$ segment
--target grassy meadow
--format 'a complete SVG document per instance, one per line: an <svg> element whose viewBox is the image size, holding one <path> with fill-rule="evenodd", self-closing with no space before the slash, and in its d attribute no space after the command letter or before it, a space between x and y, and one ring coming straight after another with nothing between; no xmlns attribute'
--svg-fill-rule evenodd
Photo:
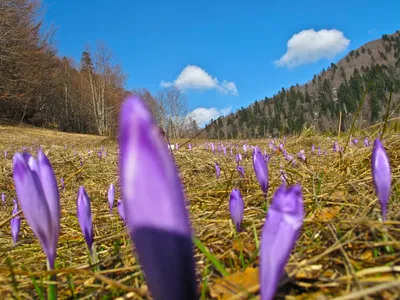
<svg viewBox="0 0 400 300"><path fill-rule="evenodd" d="M203 299L257 299L259 290L258 275L258 252L260 232L266 216L266 203L253 169L251 150L244 154L241 146L245 176L241 178L236 169L235 156L229 156L230 145L247 143L258 147L272 156L269 165L269 186L267 202L271 201L274 192L281 183L280 168L285 170L289 184L301 183L303 192L306 215L300 237L286 267L286 275L277 294L277 299L400 299L400 293L400 135L392 128L387 129L382 142L388 153L392 170L392 191L388 211L388 220L384 224L380 219L380 207L373 187L370 161L372 146L364 147L363 138L367 136L372 144L379 131L377 126L367 132L357 131L352 134L361 141L356 145L347 143L348 135L334 136L318 135L309 130L298 136L288 136L285 146L286 150L295 157L297 164L293 167L279 151L273 152L268 146L268 140L222 141L228 148L227 155L206 151L202 139L192 139L193 150L189 150L185 140L171 141L183 146L173 152L185 188L196 245L194 250L199 281L199 293ZM15 195L12 176L12 155L24 147L35 156L37 147L41 144L52 165L58 181L65 178L65 189L61 191L61 229L56 258L57 288L59 299L147 299L149 295L140 266L137 262L125 225L118 214L116 202L112 215L109 210L107 198L108 187L113 182L116 187L116 200L121 196L118 181L118 145L113 139L95 136L65 133L29 127L0 126L0 193L4 192L6 199L5 204L0 204L0 299L45 299L47 285L46 258L35 236L22 216L21 229L18 243L13 245L10 233L10 223ZM95 240L99 261L95 266L89 264L85 243L76 216L76 199L78 189L83 184L91 200ZM244 221L241 232L236 233L228 211L229 194L235 186L239 187L245 203ZM346 148L344 154L332 150L333 141ZM310 152L312 144L321 148L323 154L319 156ZM305 149L306 162L299 160L295 154ZM216 180L215 163L221 166L221 176ZM103 145L106 156L100 159L97 154ZM3 155L3 149L9 151L6 159Z"/></svg>

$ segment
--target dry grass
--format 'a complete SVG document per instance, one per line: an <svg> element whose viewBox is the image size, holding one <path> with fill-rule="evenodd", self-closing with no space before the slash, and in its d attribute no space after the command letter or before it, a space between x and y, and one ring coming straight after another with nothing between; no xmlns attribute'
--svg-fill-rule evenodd
<svg viewBox="0 0 400 300"><path fill-rule="evenodd" d="M370 167L371 148L365 148L360 140L359 145L348 147L342 158L332 151L333 140L321 135L306 134L288 139L286 146L288 152L295 155L301 148L306 151L307 161L292 168L280 153L273 153L269 166L270 175L269 200L280 183L279 170L281 163L289 176L289 183L302 183L306 209L306 218L300 238L287 266L287 275L278 296L288 299L322 299L340 297L344 299L400 299L399 263L400 259L400 212L398 204L400 192L400 136L392 132L387 134L384 143L390 158L393 174L392 196L388 210L388 221L384 224L379 221L380 211L373 189ZM0 126L0 149L7 149L10 153L8 159L0 158L0 191L6 194L6 205L1 206L0 245L0 293L3 299L38 299L35 285L45 293L46 286L45 257L38 242L26 222L22 219L20 240L16 246L12 246L9 221L12 209L12 198L16 196L12 186L11 156L13 151L20 151L21 146L43 145L56 173L57 179L66 178L66 189L61 194L62 211L61 230L56 261L58 277L58 295L60 299L113 299L121 295L127 298L147 298L147 291L140 268L137 263L124 225L118 216L117 209L110 215L106 195L109 183L117 183L117 146L115 142L94 136L69 134L39 129ZM195 140L193 152L183 148L174 152L186 190L195 235L230 275L258 265L258 238L266 215L264 199L254 174L250 155L245 158L243 165L247 176L242 180L235 169L236 163L232 157L205 151L201 140ZM80 185L84 185L91 199L97 248L100 262L100 272L89 266L84 242L76 217L76 193ZM204 299L209 298L221 289L220 273L204 254L196 249L197 272L203 277L198 286ZM245 201L245 218L242 233L235 235L227 208L229 193L235 185L239 186ZM233 292L229 299L257 298L258 281L247 283L248 293ZM319 156L310 154L312 143L327 151L327 155ZM247 141L270 153L266 140ZM108 155L105 160L98 160L97 153L103 144ZM214 162L220 163L222 173L218 181L215 177ZM339 141L340 146L345 144L343 136ZM85 164L80 167L80 156ZM88 149L94 150L88 155Z"/></svg>

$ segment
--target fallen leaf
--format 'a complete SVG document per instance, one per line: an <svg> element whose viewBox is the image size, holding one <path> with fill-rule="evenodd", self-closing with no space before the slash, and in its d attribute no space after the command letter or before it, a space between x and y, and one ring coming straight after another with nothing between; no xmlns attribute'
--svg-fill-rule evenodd
<svg viewBox="0 0 400 300"><path fill-rule="evenodd" d="M333 206L331 207L325 207L320 210L316 215L316 218L322 220L330 220L334 218L340 213L341 207L339 206Z"/></svg>
<svg viewBox="0 0 400 300"><path fill-rule="evenodd" d="M295 275L296 279L316 279L320 276L320 272L322 269L322 265L310 265L312 266L307 266L298 271Z"/></svg>
<svg viewBox="0 0 400 300"><path fill-rule="evenodd" d="M259 288L258 268L252 268L250 267L241 272L235 273L225 277L217 279L214 284L210 288L210 293L211 297L221 300L229 299L233 296L237 296L239 294L243 294L243 297L236 299L247 299L247 294L258 292Z"/></svg>

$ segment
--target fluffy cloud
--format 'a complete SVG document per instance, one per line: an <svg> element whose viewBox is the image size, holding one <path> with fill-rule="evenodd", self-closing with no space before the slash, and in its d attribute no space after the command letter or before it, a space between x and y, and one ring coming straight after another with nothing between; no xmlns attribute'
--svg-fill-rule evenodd
<svg viewBox="0 0 400 300"><path fill-rule="evenodd" d="M217 78L213 77L203 69L198 66L194 65L189 65L184 68L176 79L172 82L161 81L160 85L164 87L168 87L174 85L181 89L215 89L222 93L238 96L238 91L234 82L224 80L220 84Z"/></svg>
<svg viewBox="0 0 400 300"><path fill-rule="evenodd" d="M201 107L196 109L189 113L187 117L193 118L197 122L200 127L204 127L207 123L208 124L211 119L216 119L222 115L223 116L229 114L231 111L231 107L229 107L219 110L215 108L205 108Z"/></svg>
<svg viewBox="0 0 400 300"><path fill-rule="evenodd" d="M287 52L278 60L274 62L278 66L282 66L293 67L317 61L323 58L330 59L347 48L350 42L350 40L346 38L342 32L335 29L330 30L324 29L316 32L313 28L308 30L304 30L292 36L287 43Z"/></svg>

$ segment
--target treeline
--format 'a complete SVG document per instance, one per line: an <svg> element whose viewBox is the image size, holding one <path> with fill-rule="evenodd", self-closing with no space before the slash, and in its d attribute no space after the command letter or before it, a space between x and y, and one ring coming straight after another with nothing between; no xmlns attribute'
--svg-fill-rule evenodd
<svg viewBox="0 0 400 300"><path fill-rule="evenodd" d="M0 0L0 122L13 123L25 123L37 126L56 129L64 131L105 135L113 135L117 128L117 118L121 103L125 96L131 93L139 93L150 106L160 126L166 130L169 136L177 138L191 135L198 129L195 121L187 118L187 99L181 91L173 87L160 91L157 95L153 95L147 90L127 91L124 87L127 76L116 62L110 49L105 45L100 43L96 45L94 50L85 49L79 62L74 62L71 58L57 56L57 50L52 43L53 31L44 32L41 16L40 7L37 3L29 0Z"/></svg>
<svg viewBox="0 0 400 300"><path fill-rule="evenodd" d="M311 82L303 86L296 85L286 89L282 88L280 92L272 97L260 101L256 101L248 108L242 108L235 113L211 122L206 128L206 137L211 138L252 138L299 132L305 127L313 126L320 131L337 131L341 115L341 130L346 130L350 125L362 99L366 91L366 99L357 126L364 127L382 120L387 111L390 95L392 95L389 111L398 115L398 108L400 97L400 34L398 32L392 36L384 35L382 39L382 47L384 51L367 49L363 47L352 52L340 63L340 67L332 63L328 70L323 70L319 76L315 76ZM367 63L358 67L352 63L352 59ZM374 58L373 53L379 53L379 59Z"/></svg>

